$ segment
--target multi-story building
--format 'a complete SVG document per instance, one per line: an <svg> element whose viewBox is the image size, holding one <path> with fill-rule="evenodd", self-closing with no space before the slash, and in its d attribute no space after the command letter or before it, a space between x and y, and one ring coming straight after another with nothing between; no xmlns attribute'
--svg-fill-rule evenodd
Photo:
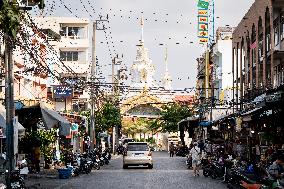
<svg viewBox="0 0 284 189"><path fill-rule="evenodd" d="M42 41L44 41L42 32L40 36L39 33L27 26L23 26L21 33L19 36L19 44L14 47L13 54L13 61L14 83L14 97L16 104L16 109L17 109L24 105L29 106L35 105L39 102L48 102L49 105L51 105L47 98L47 89L48 73L43 70L46 65L47 56L48 56L46 43ZM5 91L4 88L5 84L4 81L4 72L2 72L1 79L1 88L0 92L1 100L5 101L4 100ZM54 36L47 39L60 40L59 36ZM2 58L1 65L1 70L4 71L4 61ZM4 55L4 47L1 43L1 55ZM4 36L0 37L2 42ZM52 32L49 28L47 31ZM41 66L38 65L41 64Z"/></svg>
<svg viewBox="0 0 284 189"><path fill-rule="evenodd" d="M89 74L91 49L90 48L90 37L89 32L90 24L88 19L66 17L36 17L35 20L37 27L43 30L50 29L61 36L60 41L54 41L50 42L50 47L49 52L51 52L53 57L48 59L47 64L53 73L55 70L60 76L60 77L68 81L71 85L79 80L86 81ZM52 100L55 104L55 109L58 111L71 111L69 110L77 111L86 107L88 95L87 90L72 88L49 78L48 98Z"/></svg>
<svg viewBox="0 0 284 189"><path fill-rule="evenodd" d="M197 58L197 80L196 87L197 89L196 94L197 98L201 99L206 98L206 89L205 91L206 85L206 59L206 55L205 53L199 58Z"/></svg>
<svg viewBox="0 0 284 189"><path fill-rule="evenodd" d="M219 99L222 105L223 104L230 104L233 98L233 88L232 83L233 85L232 66L231 62L232 58L232 33L234 28L230 27L221 27L217 29L216 36L216 42L213 46L212 58L214 63L213 66L213 81L212 81L214 88L214 95L215 99Z"/></svg>
<svg viewBox="0 0 284 189"><path fill-rule="evenodd" d="M252 100L266 91L271 89L275 89L284 85L284 64L283 60L284 44L284 3L280 0L256 0L234 31L233 36L233 56L232 69L234 82L234 86L237 90L234 91L235 102L240 105L241 109L244 101Z"/></svg>
<svg viewBox="0 0 284 189"><path fill-rule="evenodd" d="M280 144L284 143L283 117L284 113L283 109L284 105L284 41L284 4L283 0L255 0L255 1L236 28L233 33L232 64L234 97L235 109L238 116L236 119L236 129L240 136L246 137L251 136L253 144L270 144L268 143ZM249 148L249 158L252 158L252 150ZM272 140L266 139L268 135ZM259 134L253 134L254 132Z"/></svg>

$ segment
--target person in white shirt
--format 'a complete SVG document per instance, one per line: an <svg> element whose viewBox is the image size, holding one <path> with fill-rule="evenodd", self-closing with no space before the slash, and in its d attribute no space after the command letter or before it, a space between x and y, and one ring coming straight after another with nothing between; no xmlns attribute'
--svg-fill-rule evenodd
<svg viewBox="0 0 284 189"><path fill-rule="evenodd" d="M195 142L193 147L190 151L190 154L192 158L192 165L194 173L194 176L199 176L199 166L201 162L200 156L201 152L199 147L198 147L196 142Z"/></svg>

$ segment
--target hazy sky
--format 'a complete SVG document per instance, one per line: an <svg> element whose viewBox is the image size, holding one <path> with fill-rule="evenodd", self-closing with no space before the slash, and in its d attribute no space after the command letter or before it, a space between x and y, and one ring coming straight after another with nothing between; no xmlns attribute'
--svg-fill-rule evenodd
<svg viewBox="0 0 284 189"><path fill-rule="evenodd" d="M47 0L47 5L46 10L43 15L52 16L84 17L92 20L99 19L99 15L106 17L107 13L109 17L109 23L106 24L108 30L102 31L97 31L97 55L104 75L107 79L111 73L111 66L109 65L115 53L124 55L123 61L129 68L135 58L136 54L136 46L140 38L140 29L139 20L142 14L145 20L144 37L146 46L150 51L150 56L156 68L155 80L159 81L164 73L165 67L164 61L165 53L165 47L158 44L168 44L168 49L169 69L173 79L173 88L195 87L196 81L196 70L197 66L196 59L201 55L203 48L198 43L197 36L197 0L95 0ZM228 25L232 26L236 26L255 0L215 0L215 17L219 17L215 23L215 27Z"/></svg>

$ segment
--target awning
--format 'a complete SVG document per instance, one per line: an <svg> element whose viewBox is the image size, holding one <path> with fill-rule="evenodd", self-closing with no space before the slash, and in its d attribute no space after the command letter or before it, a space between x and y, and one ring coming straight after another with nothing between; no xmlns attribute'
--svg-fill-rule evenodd
<svg viewBox="0 0 284 189"><path fill-rule="evenodd" d="M240 115L244 116L252 114L256 112L261 109L263 108L261 107L257 107L259 108L255 108Z"/></svg>
<svg viewBox="0 0 284 189"><path fill-rule="evenodd" d="M254 114L263 108L259 107L257 108L255 108L249 111L242 113L241 116L243 116L243 120L244 122L248 122L252 120L253 118L253 114Z"/></svg>
<svg viewBox="0 0 284 189"><path fill-rule="evenodd" d="M6 110L4 106L0 104L0 127L6 129ZM25 131L25 129L22 124L21 124L18 122L17 121L18 125L18 131Z"/></svg>
<svg viewBox="0 0 284 189"><path fill-rule="evenodd" d="M208 121L201 121L199 124L199 126L206 127L208 127L212 125L212 122Z"/></svg>
<svg viewBox="0 0 284 189"><path fill-rule="evenodd" d="M53 110L51 110L45 107L41 107L41 111L44 124L46 128L46 129L50 129L56 127L60 128L59 129L59 135L68 136L70 135L70 130L71 126L70 122L69 122L63 117L60 114Z"/></svg>
<svg viewBox="0 0 284 189"><path fill-rule="evenodd" d="M216 119L213 121L216 122L220 121L227 117L229 116L227 115L222 115L220 116Z"/></svg>

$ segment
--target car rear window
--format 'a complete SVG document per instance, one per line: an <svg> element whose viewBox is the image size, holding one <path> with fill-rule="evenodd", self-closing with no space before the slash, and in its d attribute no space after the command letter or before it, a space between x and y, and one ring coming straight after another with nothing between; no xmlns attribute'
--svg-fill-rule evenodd
<svg viewBox="0 0 284 189"><path fill-rule="evenodd" d="M145 144L132 144L130 145L129 143L128 147L128 151L148 151L149 150L147 145Z"/></svg>
<svg viewBox="0 0 284 189"><path fill-rule="evenodd" d="M123 141L123 145L124 144L131 142L134 142L134 139L126 139Z"/></svg>

